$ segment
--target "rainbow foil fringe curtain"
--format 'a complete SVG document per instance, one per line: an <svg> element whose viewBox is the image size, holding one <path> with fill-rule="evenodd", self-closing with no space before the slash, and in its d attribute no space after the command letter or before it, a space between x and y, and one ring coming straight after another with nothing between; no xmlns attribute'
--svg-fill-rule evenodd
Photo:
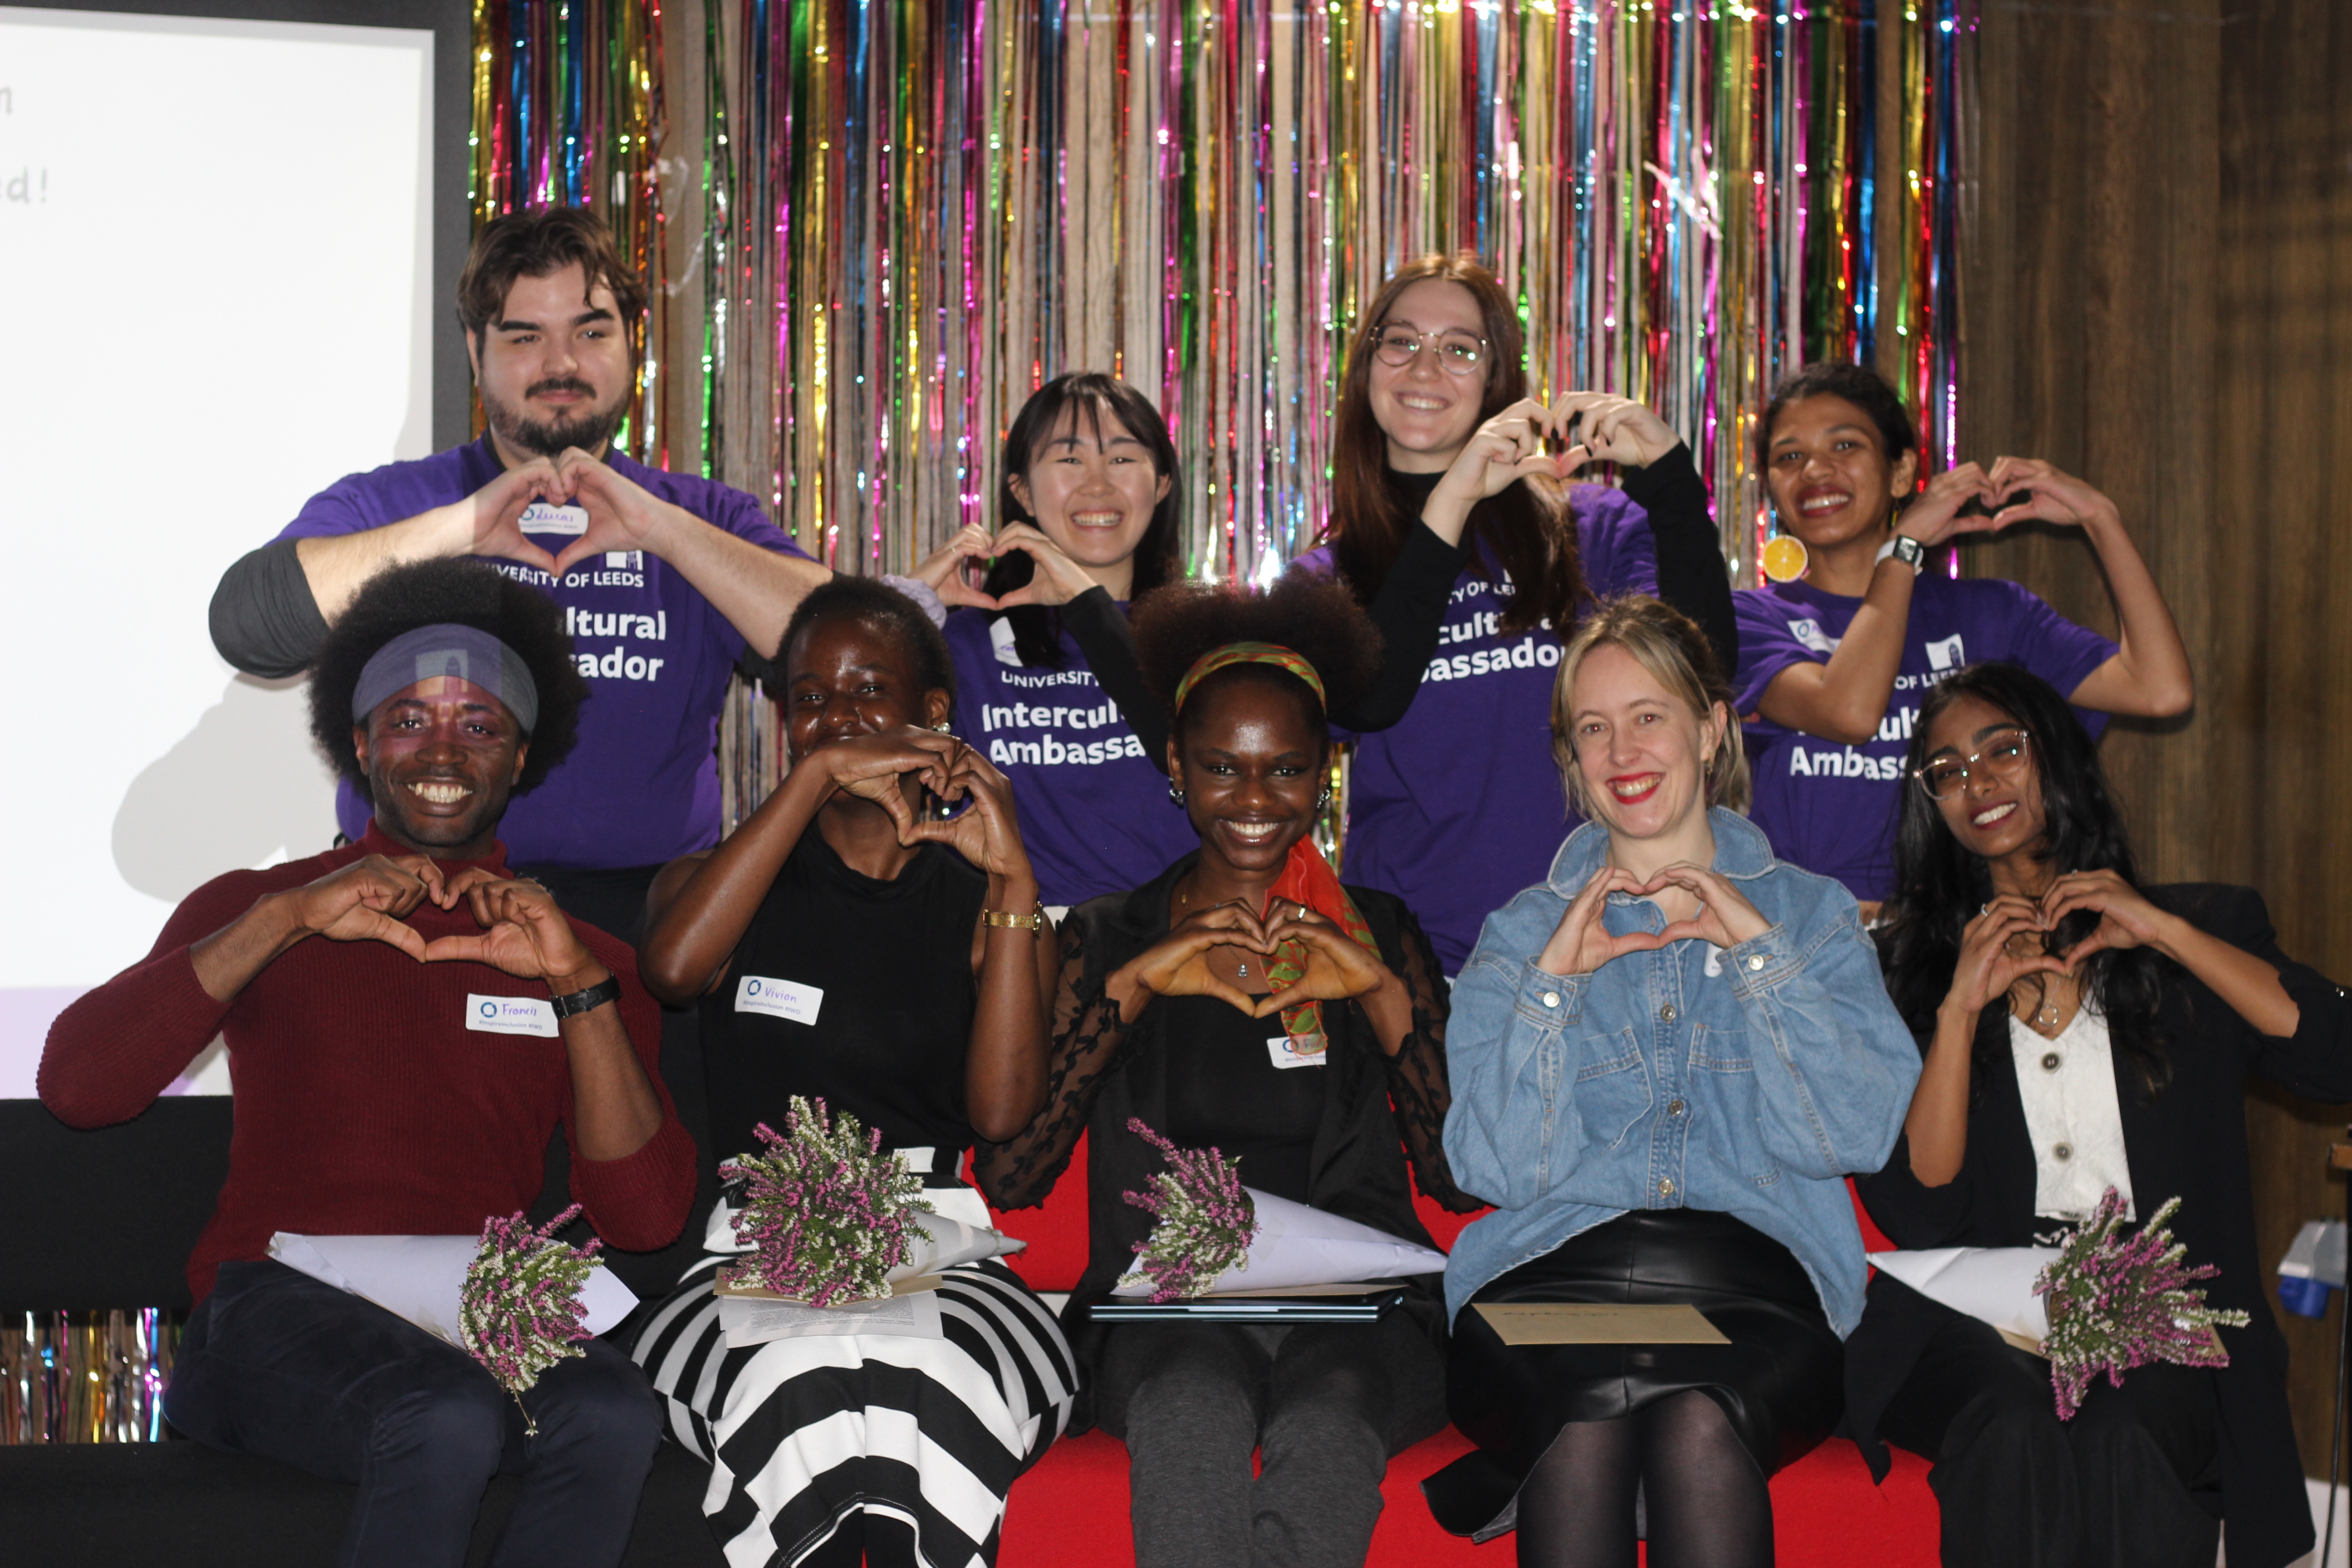
<svg viewBox="0 0 2352 1568"><path fill-rule="evenodd" d="M1264 580L1316 540L1328 500L1328 445L1343 353L1358 309L1397 262L1432 249L1471 249L1495 268L1520 303L1538 395L1592 386L1648 400L1691 440L1713 488L1728 557L1743 583L1770 527L1752 460L1753 422L1779 374L1812 358L1859 357L1897 375L1935 459L1953 451L1958 237L1969 173L1976 0L1867 0L1756 7L1699 0L1412 0L1412 4L1002 0L478 0L474 85L474 217L551 201L586 202L608 215L653 287L630 446L651 462L708 473L762 497L807 549L845 571L903 570L966 521L994 521L1000 436L1025 395L1066 370L1108 369L1158 398L1179 442L1192 569L1210 578ZM761 703L739 690L729 733L761 737L729 766L730 820L775 776L774 732Z"/></svg>
<svg viewBox="0 0 2352 1568"><path fill-rule="evenodd" d="M0 1445L155 1441L164 1436L162 1400L185 1314L147 1310L132 1311L13 1313L0 1319Z"/></svg>

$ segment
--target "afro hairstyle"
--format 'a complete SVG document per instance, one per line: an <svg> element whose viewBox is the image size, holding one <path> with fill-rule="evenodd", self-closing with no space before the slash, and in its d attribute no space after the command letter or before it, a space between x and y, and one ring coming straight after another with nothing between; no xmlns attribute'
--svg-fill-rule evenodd
<svg viewBox="0 0 2352 1568"><path fill-rule="evenodd" d="M787 624L773 655L772 693L789 681L787 667L792 646L809 626L820 621L846 618L872 626L906 649L914 665L919 689L956 692L952 658L942 631L913 599L879 579L838 574L803 596Z"/></svg>
<svg viewBox="0 0 2352 1568"><path fill-rule="evenodd" d="M351 707L361 674L371 657L394 638L421 626L445 623L468 626L497 637L520 656L537 688L539 710L517 795L533 788L572 752L576 741L579 705L592 691L575 667L562 613L544 593L517 582L479 559L452 556L388 566L367 580L320 647L310 674L310 727L315 742L329 762L367 796L369 786L353 745Z"/></svg>
<svg viewBox="0 0 2352 1568"><path fill-rule="evenodd" d="M1153 592L1136 605L1130 621L1142 676L1152 694L1172 711L1177 685L1200 658L1227 644L1247 641L1269 642L1292 649L1311 663L1325 686L1325 702L1318 709L1303 682L1276 665L1239 664L1216 671L1194 689L1192 705L1176 717L1175 735L1179 742L1204 710L1198 698L1228 686L1254 681L1290 690L1308 706L1312 725L1328 746L1329 714L1349 712L1370 685L1381 665L1381 635L1350 591L1335 578L1291 571L1265 591L1199 583L1176 584Z"/></svg>

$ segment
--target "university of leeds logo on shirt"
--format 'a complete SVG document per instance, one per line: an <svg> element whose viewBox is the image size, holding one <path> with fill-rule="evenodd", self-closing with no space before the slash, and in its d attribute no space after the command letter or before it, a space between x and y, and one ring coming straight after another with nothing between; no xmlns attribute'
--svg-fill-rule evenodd
<svg viewBox="0 0 2352 1568"><path fill-rule="evenodd" d="M1926 643L1925 647L1932 670L1956 669L1967 663L1962 635L1957 633L1948 638Z"/></svg>
<svg viewBox="0 0 2352 1568"><path fill-rule="evenodd" d="M1790 636L1807 648L1826 655L1834 654L1843 639L1831 637L1824 633L1817 620L1811 617L1791 622L1789 628Z"/></svg>

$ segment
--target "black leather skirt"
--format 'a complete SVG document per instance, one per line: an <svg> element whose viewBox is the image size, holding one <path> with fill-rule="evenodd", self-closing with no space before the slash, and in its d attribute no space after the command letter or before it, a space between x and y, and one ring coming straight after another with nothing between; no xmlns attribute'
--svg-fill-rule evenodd
<svg viewBox="0 0 2352 1568"><path fill-rule="evenodd" d="M1714 1400L1767 1476L1811 1450L1832 1431L1843 1410L1843 1348L1801 1265L1784 1246L1731 1215L1709 1210L1635 1210L1591 1229L1482 1286L1454 1321L1448 1368L1448 1404L1453 1421L1479 1448L1423 1483L1434 1517L1449 1531L1483 1538L1508 1528L1518 1487L1565 1425L1622 1418L1672 1394L1698 1390ZM1730 1342L1725 1345L1507 1345L1475 1309L1479 1301L1695 1305Z"/></svg>

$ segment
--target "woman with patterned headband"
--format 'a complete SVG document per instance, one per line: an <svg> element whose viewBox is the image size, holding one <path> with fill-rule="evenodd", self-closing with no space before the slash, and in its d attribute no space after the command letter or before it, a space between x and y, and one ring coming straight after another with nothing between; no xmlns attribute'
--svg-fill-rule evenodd
<svg viewBox="0 0 2352 1568"><path fill-rule="evenodd" d="M1090 1261L1063 1321L1091 1384L1075 1420L1099 1424L1129 1445L1137 1559L1141 1564L1360 1563L1368 1549L1389 1456L1444 1426L1436 1278L1411 1280L1407 1304L1373 1325L1093 1324L1087 1308L1108 1293L1151 1228L1150 1215L1120 1200L1161 1168L1160 1154L1128 1128L1133 1117L1179 1144L1238 1153L1243 1183L1427 1246L1412 1205L1407 1151L1423 1193L1466 1209L1443 1157L1444 984L1422 927L1394 896L1341 885L1308 836L1325 799L1331 710L1353 700L1378 659L1378 637L1343 586L1300 575L1259 596L1195 584L1164 590L1139 607L1134 624L1145 679L1175 719L1168 748L1171 787L1201 844L1145 886L1080 905L1063 925L1061 977L1045 1108L1018 1138L978 1150L975 1171L1003 1205L1040 1202L1088 1133Z"/></svg>

